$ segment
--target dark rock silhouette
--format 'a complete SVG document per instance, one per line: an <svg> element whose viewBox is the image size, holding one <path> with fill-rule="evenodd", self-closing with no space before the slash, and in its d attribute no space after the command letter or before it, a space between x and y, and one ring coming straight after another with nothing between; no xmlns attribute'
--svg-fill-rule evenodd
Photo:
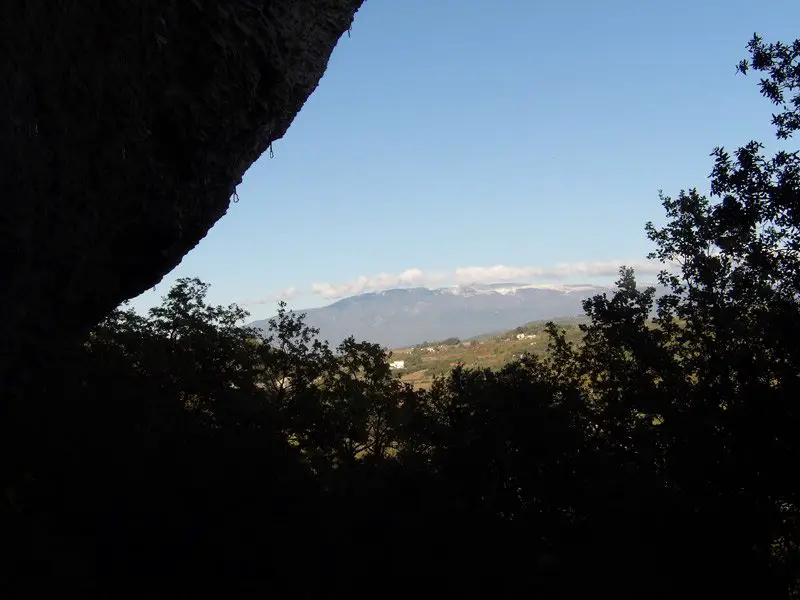
<svg viewBox="0 0 800 600"><path fill-rule="evenodd" d="M224 0L73 1L26 0L5 5L0 25L0 141L0 183L6 197L0 227L0 341L0 381L18 380L32 362L47 362L64 341L84 332L116 305L154 285L193 248L224 213L245 171L275 140L281 138L321 78L336 42L350 26L362 0Z"/></svg>

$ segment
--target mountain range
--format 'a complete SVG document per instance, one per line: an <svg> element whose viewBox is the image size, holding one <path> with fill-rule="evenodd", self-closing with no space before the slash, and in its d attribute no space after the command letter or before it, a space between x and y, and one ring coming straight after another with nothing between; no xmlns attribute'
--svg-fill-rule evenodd
<svg viewBox="0 0 800 600"><path fill-rule="evenodd" d="M425 340L437 340L453 337L464 339L488 333L501 332L532 321L583 315L581 301L593 295L611 292L613 288L593 285L488 284L450 287L435 289L421 287L393 289L348 297L327 306L299 311L306 314L306 324L320 329L320 337L335 345L351 334L357 339L375 342L391 349L420 343ZM267 328L267 320L254 321L253 326Z"/></svg>

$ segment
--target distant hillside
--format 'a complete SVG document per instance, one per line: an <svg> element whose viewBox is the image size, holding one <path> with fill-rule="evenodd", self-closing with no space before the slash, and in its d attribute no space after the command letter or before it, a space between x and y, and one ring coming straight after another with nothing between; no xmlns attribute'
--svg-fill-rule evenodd
<svg viewBox="0 0 800 600"><path fill-rule="evenodd" d="M375 293L368 293L344 299L325 307L305 310L308 324L320 329L321 337L335 345L351 334L357 339L372 341L391 348L409 346L425 340L435 340L456 337L463 339L495 332L501 332L533 321L582 315L581 300L599 293L610 292L611 288L589 285L540 286L525 284L493 284L434 289L422 288L396 289ZM254 326L266 327L266 320L254 322Z"/></svg>
<svg viewBox="0 0 800 600"><path fill-rule="evenodd" d="M480 336L461 341L445 340L441 343L432 343L405 348L393 349L392 358L398 376L415 387L424 389L430 386L434 377L449 373L455 365L460 364L470 368L488 368L497 369L527 353L542 355L547 354L550 339L545 330L545 321L535 321L497 335ZM589 322L585 316L561 319L553 319L565 332L566 340L579 345L583 337L579 324Z"/></svg>

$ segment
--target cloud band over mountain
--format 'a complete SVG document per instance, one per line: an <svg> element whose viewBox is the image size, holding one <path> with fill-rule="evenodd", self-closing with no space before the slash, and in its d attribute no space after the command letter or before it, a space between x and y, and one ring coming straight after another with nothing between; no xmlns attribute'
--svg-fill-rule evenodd
<svg viewBox="0 0 800 600"><path fill-rule="evenodd" d="M582 277L612 277L617 276L620 266L625 265L634 268L638 275L655 275L665 268L664 264L648 260L639 260L617 261L604 261L561 263L551 267L517 267L502 265L483 267L460 267L449 273L427 273L417 268L408 269L398 274L383 273L372 276L361 276L351 281L338 283L315 283L310 287L313 293L326 299L333 300L368 292L377 292L395 288L455 284L460 285L498 283L515 281L558 280Z"/></svg>

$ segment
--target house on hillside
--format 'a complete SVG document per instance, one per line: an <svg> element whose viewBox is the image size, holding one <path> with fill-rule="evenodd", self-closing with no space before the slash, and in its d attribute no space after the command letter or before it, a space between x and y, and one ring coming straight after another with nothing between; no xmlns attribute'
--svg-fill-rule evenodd
<svg viewBox="0 0 800 600"><path fill-rule="evenodd" d="M391 369L401 370L405 368L405 362L402 360L398 360L391 362L389 365Z"/></svg>

